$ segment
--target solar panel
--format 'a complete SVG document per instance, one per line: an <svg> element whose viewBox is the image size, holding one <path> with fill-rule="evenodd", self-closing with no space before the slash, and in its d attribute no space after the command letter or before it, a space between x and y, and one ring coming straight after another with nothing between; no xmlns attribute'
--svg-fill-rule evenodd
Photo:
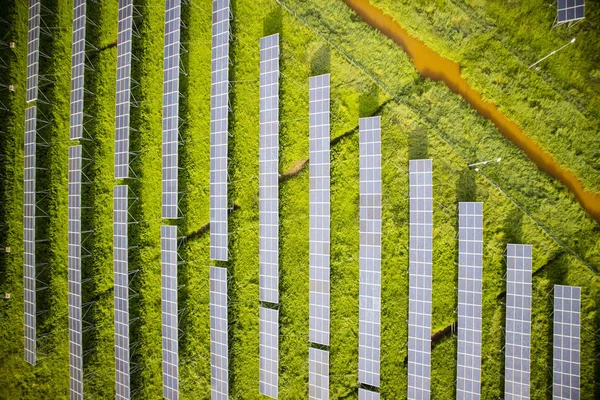
<svg viewBox="0 0 600 400"><path fill-rule="evenodd" d="M83 113L84 91L85 47L86 5L86 0L74 0L72 35L72 59L71 82L70 107L70 139L81 139L83 135Z"/></svg>
<svg viewBox="0 0 600 400"><path fill-rule="evenodd" d="M38 92L38 83L39 79L38 75L39 67L39 60L40 16L41 5L40 0L29 0L28 23L28 45L27 68L26 93L26 101L29 102L37 100Z"/></svg>
<svg viewBox="0 0 600 400"><path fill-rule="evenodd" d="M457 399L479 399L481 390L481 355L482 325L482 293L483 241L483 204L474 202L460 202L459 207L459 223L458 292L458 338L457 361L457 380L456 391Z"/></svg>
<svg viewBox="0 0 600 400"><path fill-rule="evenodd" d="M83 399L83 369L82 346L82 322L81 271L81 190L82 146L69 146L68 185L68 295L70 369L70 399Z"/></svg>
<svg viewBox="0 0 600 400"><path fill-rule="evenodd" d="M260 242L259 256L260 270L260 300L273 303L279 303L279 273L278 269L279 247L278 235L279 231L278 171L279 129L279 34L260 38L260 148L259 173L260 177L259 194Z"/></svg>
<svg viewBox="0 0 600 400"><path fill-rule="evenodd" d="M360 387L358 392L359 396L358 395L359 400L379 400L380 398L380 393L371 391L361 388Z"/></svg>
<svg viewBox="0 0 600 400"><path fill-rule="evenodd" d="M259 354L260 358L259 385L259 389L260 393L269 397L277 399L278 395L278 330L279 326L278 321L278 310L268 308L260 307L260 337Z"/></svg>
<svg viewBox="0 0 600 400"><path fill-rule="evenodd" d="M113 225L114 294L115 352L116 378L116 400L128 400L130 396L130 371L129 324L129 302L128 261L128 187L124 185L114 186L113 202L114 200Z"/></svg>
<svg viewBox="0 0 600 400"><path fill-rule="evenodd" d="M36 365L36 296L35 233L36 185L35 181L36 177L36 105L26 109L24 143L24 214L23 219L24 233L24 261L23 265L24 277L24 353L25 361L32 365Z"/></svg>
<svg viewBox="0 0 600 400"><path fill-rule="evenodd" d="M329 351L318 349L310 347L309 350L309 399L313 400L329 400Z"/></svg>
<svg viewBox="0 0 600 400"><path fill-rule="evenodd" d="M211 155L210 180L210 223L211 259L224 261L228 261L228 224L227 220L228 202L227 192L228 182L227 172L228 158L228 129L229 95L229 48L230 14L229 0L213 0L212 29L211 121L210 127Z"/></svg>
<svg viewBox="0 0 600 400"><path fill-rule="evenodd" d="M210 266L210 318L211 340L211 394L213 400L226 400L228 397L228 306L227 283L227 269Z"/></svg>
<svg viewBox="0 0 600 400"><path fill-rule="evenodd" d="M505 400L529 398L530 386L530 353L532 272L532 249L531 245L507 244L507 278L505 348Z"/></svg>
<svg viewBox="0 0 600 400"><path fill-rule="evenodd" d="M165 12L164 55L163 106L162 113L162 146L163 150L162 159L162 218L178 218L178 157L179 135L178 127L179 121L179 75L180 53L180 21L181 13L180 0L167 0Z"/></svg>
<svg viewBox="0 0 600 400"><path fill-rule="evenodd" d="M173 226L161 225L161 261L162 313L162 358L163 380L163 397L170 400L178 399L178 330L177 263L178 259L177 252L178 245L177 240L177 227Z"/></svg>
<svg viewBox="0 0 600 400"><path fill-rule="evenodd" d="M359 297L359 355L358 382L372 386L378 387L380 383L380 351L381 277L381 200L382 194L381 171L381 146L380 117L361 118L359 124L360 148L360 224Z"/></svg>
<svg viewBox="0 0 600 400"><path fill-rule="evenodd" d="M585 15L585 10L584 0L557 0L557 18L558 24L579 20L583 19Z"/></svg>
<svg viewBox="0 0 600 400"><path fill-rule="evenodd" d="M309 267L310 275L309 340L314 343L329 345L330 327L330 75L326 74L310 78L309 103L310 199L310 236L309 241L310 263Z"/></svg>
<svg viewBox="0 0 600 400"><path fill-rule="evenodd" d="M409 160L410 216L409 229L410 233L409 256L409 321L408 344L408 399L430 399L431 351L432 281L432 230L433 226L432 215L432 161L428 159L424 160Z"/></svg>
<svg viewBox="0 0 600 400"><path fill-rule="evenodd" d="M581 287L554 285L554 322L553 345L553 399L580 399L580 333Z"/></svg>
<svg viewBox="0 0 600 400"><path fill-rule="evenodd" d="M116 179L129 178L129 143L130 121L130 98L131 76L131 65L133 10L133 0L119 0L118 19L117 54L116 95L116 113L114 171Z"/></svg>

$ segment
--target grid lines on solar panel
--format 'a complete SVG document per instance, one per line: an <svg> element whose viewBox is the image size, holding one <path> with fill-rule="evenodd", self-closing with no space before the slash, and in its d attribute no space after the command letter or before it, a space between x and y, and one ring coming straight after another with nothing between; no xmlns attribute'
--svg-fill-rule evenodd
<svg viewBox="0 0 600 400"><path fill-rule="evenodd" d="M40 18L40 14L41 4L40 0L29 0L28 23L28 45L27 68L26 93L26 101L29 102L37 100L38 94L38 88L39 78L38 74L39 70Z"/></svg>
<svg viewBox="0 0 600 400"><path fill-rule="evenodd" d="M553 399L559 400L580 399L580 338L581 320L580 316L581 304L581 288L573 286L555 285L554 290L554 318L553 341Z"/></svg>
<svg viewBox="0 0 600 400"><path fill-rule="evenodd" d="M129 145L130 123L130 103L131 69L132 35L133 13L133 7L132 0L119 0L118 19L117 50L116 91L115 138L114 173L116 179L123 179L129 177Z"/></svg>
<svg viewBox="0 0 600 400"><path fill-rule="evenodd" d="M505 399L529 399L530 389L530 352L531 330L531 310L532 300L531 296L532 284L532 249L531 245L507 244L507 273L505 345Z"/></svg>
<svg viewBox="0 0 600 400"><path fill-rule="evenodd" d="M86 4L86 0L74 0L72 35L72 58L71 81L70 104L70 140L81 139L83 135L83 113L84 91L85 50Z"/></svg>
<svg viewBox="0 0 600 400"><path fill-rule="evenodd" d="M330 329L330 75L326 74L309 78L309 157L310 192L309 271L310 277L309 310L309 340L314 343L329 345Z"/></svg>
<svg viewBox="0 0 600 400"><path fill-rule="evenodd" d="M180 22L181 13L180 0L167 0L165 11L164 56L163 100L162 113L162 218L174 219L178 217L178 157L179 135L178 127L179 121L179 75L180 53Z"/></svg>
<svg viewBox="0 0 600 400"><path fill-rule="evenodd" d="M365 388L359 388L358 397L359 400L379 400L381 395L377 392L372 391L364 389Z"/></svg>
<svg viewBox="0 0 600 400"><path fill-rule="evenodd" d="M260 325L259 330L260 336L259 355L260 359L259 382L259 393L275 399L278 397L278 331L279 327L278 320L278 310L268 308L260 307Z"/></svg>
<svg viewBox="0 0 600 400"><path fill-rule="evenodd" d="M329 353L328 351L310 347L309 350L309 400L329 400Z"/></svg>
<svg viewBox="0 0 600 400"><path fill-rule="evenodd" d="M359 351L358 382L378 387L380 383L380 354L381 340L380 336L381 300L381 232L382 220L381 202L382 192L381 165L381 132L380 117L361 118L359 122L360 196L360 248L359 271Z"/></svg>
<svg viewBox="0 0 600 400"><path fill-rule="evenodd" d="M456 399L479 399L481 390L481 355L482 325L482 299L483 231L483 204L474 202L460 202L459 207L459 240L458 273L459 277L458 286L458 334Z"/></svg>
<svg viewBox="0 0 600 400"><path fill-rule="evenodd" d="M430 399L431 344L432 284L432 230L433 226L432 215L432 161L428 159L409 161L409 198L410 204L409 241L409 321L408 344L408 399Z"/></svg>
<svg viewBox="0 0 600 400"><path fill-rule="evenodd" d="M83 366L82 343L82 322L81 263L81 192L82 146L69 146L68 186L68 304L70 367L70 399L83 399Z"/></svg>
<svg viewBox="0 0 600 400"><path fill-rule="evenodd" d="M580 20L585 17L585 9L584 0L557 0L557 18L558 24Z"/></svg>
<svg viewBox="0 0 600 400"><path fill-rule="evenodd" d="M228 307L227 284L227 269L211 266L210 269L210 324L211 346L211 398L214 400L226 400L228 397Z"/></svg>
<svg viewBox="0 0 600 400"><path fill-rule="evenodd" d="M177 238L177 227L173 226L161 225L161 273L162 303L162 359L163 381L163 397L170 400L178 399L178 305L177 268L178 260L177 251L178 247Z"/></svg>
<svg viewBox="0 0 600 400"><path fill-rule="evenodd" d="M129 317L129 293L128 270L128 187L124 185L114 186L113 200L114 204L113 219L113 247L114 281L114 308L115 342L116 388L116 400L128 400L130 396Z"/></svg>
<svg viewBox="0 0 600 400"><path fill-rule="evenodd" d="M229 0L213 0L212 22L211 102L210 143L211 158L210 175L210 247L211 259L224 261L228 261L228 198L227 194L228 180L227 170L228 162L228 123L229 101L229 51L230 13Z"/></svg>
<svg viewBox="0 0 600 400"><path fill-rule="evenodd" d="M259 252L260 274L260 300L277 304L279 300L279 272L278 267L279 251L279 243L278 239L279 227L278 155L279 147L279 34L260 38L260 106L259 193L260 245Z"/></svg>
<svg viewBox="0 0 600 400"><path fill-rule="evenodd" d="M24 284L24 355L25 361L32 365L36 365L36 296L35 233L36 185L35 181L36 177L36 105L26 109L24 143L24 213L23 217L24 235L24 257L23 262Z"/></svg>

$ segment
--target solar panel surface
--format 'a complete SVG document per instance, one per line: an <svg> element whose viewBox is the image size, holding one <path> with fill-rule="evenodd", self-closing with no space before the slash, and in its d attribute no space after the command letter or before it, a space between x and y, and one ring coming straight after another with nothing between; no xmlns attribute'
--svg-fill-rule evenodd
<svg viewBox="0 0 600 400"><path fill-rule="evenodd" d="M177 399L179 386L178 375L178 310L177 263L178 259L177 252L178 247L177 238L177 227L173 226L161 225L161 264L162 314L162 355L163 389L163 397L170 400Z"/></svg>
<svg viewBox="0 0 600 400"><path fill-rule="evenodd" d="M128 400L130 396L130 358L129 335L129 293L128 270L128 187L124 185L118 185L114 187L113 200L114 204L113 219L113 247L114 281L114 314L115 336L116 400Z"/></svg>
<svg viewBox="0 0 600 400"><path fill-rule="evenodd" d="M554 321L553 344L553 399L559 400L580 399L580 374L581 368L580 364L581 304L581 288L573 286L554 285Z"/></svg>
<svg viewBox="0 0 600 400"><path fill-rule="evenodd" d="M211 350L211 398L214 400L226 400L228 397L228 306L227 283L227 269L211 266L210 269L210 316Z"/></svg>
<svg viewBox="0 0 600 400"><path fill-rule="evenodd" d="M40 16L41 4L40 0L29 0L28 21L28 45L27 68L26 93L26 101L29 102L37 100L38 94L38 88L39 78L38 74L39 70L40 21Z"/></svg>
<svg viewBox="0 0 600 400"><path fill-rule="evenodd" d="M259 347L260 366L259 375L259 393L275 399L278 397L278 330L279 326L278 321L278 310L262 307L260 307L260 325L259 330L260 334Z"/></svg>
<svg viewBox="0 0 600 400"><path fill-rule="evenodd" d="M583 19L585 16L585 7L584 0L557 0L557 20L559 24L574 21Z"/></svg>
<svg viewBox="0 0 600 400"><path fill-rule="evenodd" d="M329 353L328 351L310 347L309 350L309 399L313 400L329 400Z"/></svg>
<svg viewBox="0 0 600 400"><path fill-rule="evenodd" d="M359 388L358 395L359 400L379 400L381 395L377 392L370 391L362 388Z"/></svg>
<svg viewBox="0 0 600 400"><path fill-rule="evenodd" d="M84 92L85 49L86 15L86 0L74 0L72 36L72 58L71 81L70 106L70 140L83 138L83 114Z"/></svg>
<svg viewBox="0 0 600 400"><path fill-rule="evenodd" d="M310 209L309 258L310 288L309 299L309 341L323 345L329 345L330 329L330 74L310 77L309 86L309 144L310 160L309 164L310 172Z"/></svg>
<svg viewBox="0 0 600 400"><path fill-rule="evenodd" d="M260 271L260 300L277 304L279 300L279 272L278 267L279 251L279 218L278 183L279 173L278 169L279 135L279 34L260 38L260 122L259 193L260 247L259 255Z"/></svg>
<svg viewBox="0 0 600 400"><path fill-rule="evenodd" d="M408 359L408 399L430 399L431 351L432 279L432 230L433 226L432 213L432 161L428 159L409 161L410 218L409 229L410 233L409 254L409 306Z"/></svg>
<svg viewBox="0 0 600 400"><path fill-rule="evenodd" d="M382 188L381 171L381 127L380 117L360 118L359 124L360 176L360 242L359 279L359 351L358 382L378 387L380 383L380 348L381 344L380 331L381 297L381 207Z"/></svg>

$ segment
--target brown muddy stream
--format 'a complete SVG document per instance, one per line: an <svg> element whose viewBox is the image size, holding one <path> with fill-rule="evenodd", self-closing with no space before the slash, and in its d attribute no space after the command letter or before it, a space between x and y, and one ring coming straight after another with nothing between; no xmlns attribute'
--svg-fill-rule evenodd
<svg viewBox="0 0 600 400"><path fill-rule="evenodd" d="M462 97L481 115L493 122L504 137L520 148L541 170L564 184L575 196L584 209L596 220L600 222L600 195L586 190L576 176L562 167L534 141L526 135L520 127L501 113L496 106L488 102L483 101L480 94L469 86L465 79L461 77L460 66L436 53L419 40L410 36L406 30L381 10L370 4L368 0L343 0L352 9L367 23L380 31L402 47L412 60L415 67L421 76L446 83L451 90Z"/></svg>

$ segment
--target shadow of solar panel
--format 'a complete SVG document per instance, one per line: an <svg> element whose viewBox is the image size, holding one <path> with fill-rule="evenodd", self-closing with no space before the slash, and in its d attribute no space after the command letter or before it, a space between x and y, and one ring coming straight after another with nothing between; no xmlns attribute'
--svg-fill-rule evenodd
<svg viewBox="0 0 600 400"><path fill-rule="evenodd" d="M72 35L72 58L71 81L70 106L70 140L81 139L83 135L83 113L84 91L85 50L86 14L86 0L74 0Z"/></svg>
<svg viewBox="0 0 600 400"><path fill-rule="evenodd" d="M310 347L309 350L309 399L313 400L329 400L329 351L318 349Z"/></svg>
<svg viewBox="0 0 600 400"><path fill-rule="evenodd" d="M161 225L161 274L162 304L162 361L163 383L163 397L170 400L178 399L178 389L179 385L178 378L178 328L177 263L178 259L177 252L178 245L177 240L177 227L173 226Z"/></svg>
<svg viewBox="0 0 600 400"><path fill-rule="evenodd" d="M212 260L228 261L228 225L227 221L228 209L228 199L227 195L228 177L227 173L228 159L228 129L229 95L229 49L230 15L229 0L217 0L212 2L212 47L211 78L211 112L210 135L211 146L210 187L210 240L211 244L210 255Z"/></svg>
<svg viewBox="0 0 600 400"><path fill-rule="evenodd" d="M408 399L430 399L431 363L431 324L432 282L432 230L433 226L432 215L432 160L409 160L410 221L409 226L410 235L409 250L409 317L408 348Z"/></svg>
<svg viewBox="0 0 600 400"><path fill-rule="evenodd" d="M260 300L273 303L278 303L279 299L278 287L279 281L278 260L279 256L278 248L279 218L278 183L279 173L278 169L279 135L279 34L260 38L260 123L259 168L259 195L260 243L259 252L260 274Z"/></svg>
<svg viewBox="0 0 600 400"><path fill-rule="evenodd" d="M557 0L557 20L558 24L580 20L585 17L585 7L584 0Z"/></svg>
<svg viewBox="0 0 600 400"><path fill-rule="evenodd" d="M279 326L278 321L278 310L260 307L260 323L259 332L260 336L259 355L260 359L259 382L259 393L275 399L278 397L278 330Z"/></svg>
<svg viewBox="0 0 600 400"><path fill-rule="evenodd" d="M27 67L26 90L26 102L36 101L38 97L39 67L40 21L40 15L41 5L40 0L29 0L28 21L28 44Z"/></svg>
<svg viewBox="0 0 600 400"><path fill-rule="evenodd" d="M581 318L581 288L573 286L554 285L554 318L553 341L553 399L580 399L580 384L581 368L580 364Z"/></svg>
<svg viewBox="0 0 600 400"><path fill-rule="evenodd" d="M483 214L483 203L461 202L459 206L459 226L458 301L458 323L457 380L456 387L457 399L479 399L481 391L481 363L482 317L482 302Z"/></svg>
<svg viewBox="0 0 600 400"><path fill-rule="evenodd" d="M36 365L36 290L35 241L36 175L36 116L37 112L36 105L26 109L24 143L24 191L23 238L24 308L24 357L26 362L32 365Z"/></svg>
<svg viewBox="0 0 600 400"><path fill-rule="evenodd" d="M378 387L380 383L380 341L381 285L381 203L382 190L381 169L381 133L380 116L367 118L361 118L359 122L360 180L360 248L359 271L359 351L358 382Z"/></svg>
<svg viewBox="0 0 600 400"><path fill-rule="evenodd" d="M531 245L507 244L506 307L505 350L505 400L529 398L530 386L531 298L532 270L532 249Z"/></svg>
<svg viewBox="0 0 600 400"><path fill-rule="evenodd" d="M226 400L228 397L228 307L227 284L227 269L211 266L210 269L210 321L211 343L211 398L214 400Z"/></svg>
<svg viewBox="0 0 600 400"><path fill-rule="evenodd" d="M129 177L129 149L130 115L131 59L132 44L133 4L133 0L119 0L117 46L116 98L116 113L114 171L115 179L123 179Z"/></svg>
<svg viewBox="0 0 600 400"><path fill-rule="evenodd" d="M78 145L69 147L68 182L68 300L69 341L70 379L70 399L83 399L83 369L82 346L82 322L81 271L81 189L82 147Z"/></svg>
<svg viewBox="0 0 600 400"><path fill-rule="evenodd" d="M359 388L358 392L358 396L359 400L379 400L381 395L377 392L370 391L362 388Z"/></svg>

